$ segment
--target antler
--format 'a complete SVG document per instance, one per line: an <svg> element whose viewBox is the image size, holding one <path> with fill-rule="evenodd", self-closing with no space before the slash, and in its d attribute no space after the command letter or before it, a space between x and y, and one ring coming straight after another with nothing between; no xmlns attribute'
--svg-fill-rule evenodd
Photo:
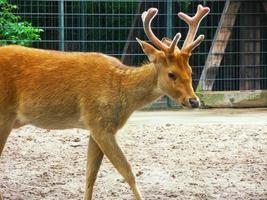
<svg viewBox="0 0 267 200"><path fill-rule="evenodd" d="M186 38L182 48L183 51L188 51L190 52L202 42L204 38L204 35L200 35L194 42L194 39L196 34L200 23L205 16L209 13L210 9L207 7L203 7L202 5L198 5L197 12L195 15L196 16L191 17L187 15L182 12L178 13L178 16L188 24L189 28L189 30Z"/></svg>
<svg viewBox="0 0 267 200"><path fill-rule="evenodd" d="M144 30L147 36L154 45L163 51L167 53L171 53L174 52L175 49L180 38L181 38L181 34L179 33L176 34L173 39L170 45L171 46L168 46L162 42L156 37L152 31L151 27L151 23L154 17L157 15L158 11L156 8L150 8L149 10L142 13L142 18Z"/></svg>

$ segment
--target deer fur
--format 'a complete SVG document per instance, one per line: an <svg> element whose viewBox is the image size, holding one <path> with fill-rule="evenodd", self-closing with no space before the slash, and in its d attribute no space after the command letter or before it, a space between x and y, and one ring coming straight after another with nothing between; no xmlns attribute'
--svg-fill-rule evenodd
<svg viewBox="0 0 267 200"><path fill-rule="evenodd" d="M99 53L65 53L54 51L42 50L17 46L6 46L0 48L0 62L1 70L0 89L9 95L1 95L0 107L3 107L3 111L10 106L9 112L18 119L16 120L25 123L30 123L42 128L53 129L76 128L88 128L94 125L98 121L103 125L111 122L119 128L123 126L126 120L133 111L160 97L163 93L157 88L157 71L152 64L146 64L141 67L129 67L122 64L118 59ZM86 117L86 125L84 121Z"/></svg>
<svg viewBox="0 0 267 200"><path fill-rule="evenodd" d="M192 86L192 72L189 62L191 50L197 46L199 42L189 41L189 48L180 50L176 45L181 36L177 34L172 42L168 39L161 42L157 40L157 46L164 48L159 50L146 42L137 39L150 62L138 67L130 67L123 64L116 58L99 53L69 53L29 48L13 45L0 47L0 156L8 137L12 129L28 124L47 129L56 129L79 128L90 130L90 136L87 157L87 166L85 200L91 200L95 180L104 155L108 158L129 185L134 194L135 200L141 200L142 198L135 181L135 177L129 164L118 144L115 137L116 132L124 125L129 117L134 111L155 100L165 94L187 107L198 107L198 100ZM144 26L150 26L150 21L156 14L155 9L151 9L143 15ZM155 36L150 33L152 42ZM151 29L145 29L147 35Z"/></svg>

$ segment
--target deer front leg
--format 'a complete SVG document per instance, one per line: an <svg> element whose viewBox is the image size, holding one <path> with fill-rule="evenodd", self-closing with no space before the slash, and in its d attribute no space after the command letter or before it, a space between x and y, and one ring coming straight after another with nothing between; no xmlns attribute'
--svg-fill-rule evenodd
<svg viewBox="0 0 267 200"><path fill-rule="evenodd" d="M130 165L119 146L113 133L101 132L93 132L92 136L101 149L118 171L123 177L129 185L134 194L136 200L142 200L141 195L136 184L135 177L133 173Z"/></svg>
<svg viewBox="0 0 267 200"><path fill-rule="evenodd" d="M9 127L0 127L0 158L3 151L5 145L8 137L11 131L11 128Z"/></svg>
<svg viewBox="0 0 267 200"><path fill-rule="evenodd" d="M103 158L103 153L97 144L92 137L93 136L90 136L88 149L87 154L87 160L86 179L86 188L84 200L90 200L92 199L93 189L94 184Z"/></svg>
<svg viewBox="0 0 267 200"><path fill-rule="evenodd" d="M1 116L0 117L0 158L2 153L8 137L12 129L11 127L12 127L13 120L11 119L5 118Z"/></svg>
<svg viewBox="0 0 267 200"><path fill-rule="evenodd" d="M13 119L1 116L0 117L0 162L1 160L1 155L4 149L4 147L6 143L8 137L12 129L12 125ZM3 200L3 198L0 190L0 200Z"/></svg>

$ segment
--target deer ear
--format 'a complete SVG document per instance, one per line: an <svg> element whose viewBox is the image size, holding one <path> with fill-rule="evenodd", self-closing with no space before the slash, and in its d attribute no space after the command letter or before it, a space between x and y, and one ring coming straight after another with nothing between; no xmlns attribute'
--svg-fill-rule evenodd
<svg viewBox="0 0 267 200"><path fill-rule="evenodd" d="M137 38L136 39L140 45L143 51L148 57L149 61L152 62L156 61L156 58L159 51L154 47L146 42L141 40Z"/></svg>

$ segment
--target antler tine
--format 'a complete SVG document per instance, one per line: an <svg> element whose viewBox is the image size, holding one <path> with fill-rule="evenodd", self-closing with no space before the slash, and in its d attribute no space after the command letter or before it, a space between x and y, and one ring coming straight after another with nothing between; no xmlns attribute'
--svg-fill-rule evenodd
<svg viewBox="0 0 267 200"><path fill-rule="evenodd" d="M170 46L169 47L169 52L174 52L175 48L177 47L178 49L177 44L181 37L181 33L177 33L174 37Z"/></svg>
<svg viewBox="0 0 267 200"><path fill-rule="evenodd" d="M198 37L196 41L194 41L195 36L197 32L199 25L203 18L209 13L210 9L207 7L203 7L202 5L198 5L197 14L196 12L195 16L191 17L182 12L178 13L178 16L188 24L189 28L189 30L187 36L183 45L182 50L188 50L190 51L200 44L200 43L204 38L204 36L203 35Z"/></svg>
<svg viewBox="0 0 267 200"><path fill-rule="evenodd" d="M142 17L143 25L144 30L147 36L155 46L162 50L166 52L168 51L168 47L164 44L156 37L152 31L151 27L151 23L153 19L157 14L158 13L158 9L154 8L150 8L149 10L142 13Z"/></svg>
<svg viewBox="0 0 267 200"><path fill-rule="evenodd" d="M181 36L181 34L180 33L176 34L170 46L170 47L165 44L158 39L154 34L152 31L151 27L151 23L153 19L157 14L158 13L158 9L154 8L150 8L149 10L142 13L142 18L144 30L147 36L155 46L162 50L162 51L167 52L169 53L174 51L177 44Z"/></svg>

